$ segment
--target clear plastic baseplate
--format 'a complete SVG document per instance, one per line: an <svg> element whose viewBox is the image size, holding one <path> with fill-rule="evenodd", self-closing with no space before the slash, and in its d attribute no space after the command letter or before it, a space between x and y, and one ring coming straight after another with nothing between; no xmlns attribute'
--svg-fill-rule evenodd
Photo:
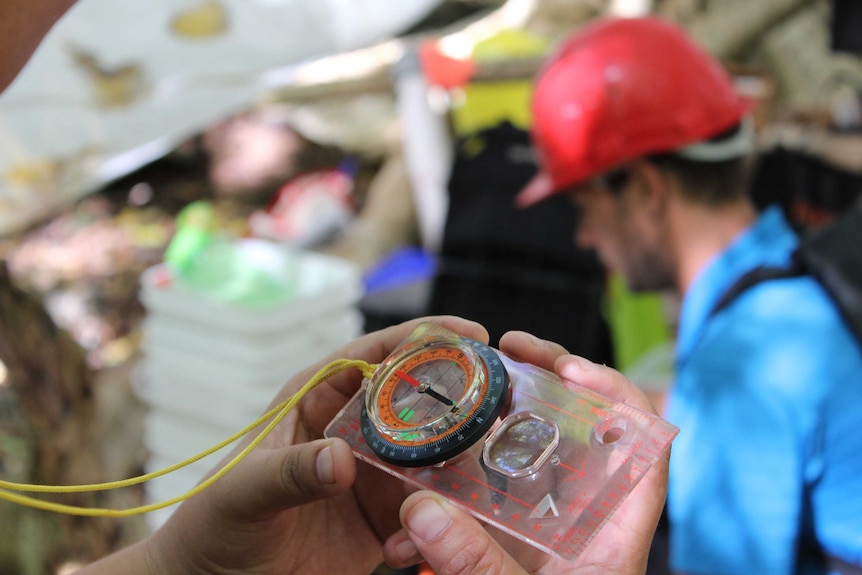
<svg viewBox="0 0 862 575"><path fill-rule="evenodd" d="M325 436L343 438L352 448L356 457L421 489L432 489L480 520L544 552L573 562L651 467L666 455L679 429L659 417L608 398L576 384L561 381L555 374L528 364L518 362L496 352L510 378L511 404L495 426L474 446L449 461L426 467L402 467L382 461L367 445L361 431L360 417L369 381L365 380L361 389L327 427ZM505 548L518 546L517 542L504 537L497 539ZM510 458L510 464L500 465L499 459Z"/></svg>

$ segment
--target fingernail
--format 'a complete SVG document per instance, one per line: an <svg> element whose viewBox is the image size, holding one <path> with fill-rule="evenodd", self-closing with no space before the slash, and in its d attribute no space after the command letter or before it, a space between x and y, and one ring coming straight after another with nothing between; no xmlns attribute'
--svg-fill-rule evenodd
<svg viewBox="0 0 862 575"><path fill-rule="evenodd" d="M569 362L573 363L576 367L582 371L589 371L596 370L599 366L587 359L580 356L573 355L569 357Z"/></svg>
<svg viewBox="0 0 862 575"><path fill-rule="evenodd" d="M335 483L334 464L332 454L332 450L330 446L327 446L319 452L316 461L316 473L319 480L320 481L325 484L331 484Z"/></svg>
<svg viewBox="0 0 862 575"><path fill-rule="evenodd" d="M429 541L436 538L449 526L451 519L439 502L432 498L421 500L412 510L406 519L407 526L411 533L422 540Z"/></svg>
<svg viewBox="0 0 862 575"><path fill-rule="evenodd" d="M540 338L529 333L524 332L527 336L534 347L539 348L545 350L555 350L559 347L563 347L548 340Z"/></svg>
<svg viewBox="0 0 862 575"><path fill-rule="evenodd" d="M558 374L565 379L572 381L577 382L588 373L598 368L597 365L581 357L572 355L565 358L565 362L558 366Z"/></svg>
<svg viewBox="0 0 862 575"><path fill-rule="evenodd" d="M526 332L522 332L527 338L532 345L539 347L546 345L546 341L539 338L530 333Z"/></svg>

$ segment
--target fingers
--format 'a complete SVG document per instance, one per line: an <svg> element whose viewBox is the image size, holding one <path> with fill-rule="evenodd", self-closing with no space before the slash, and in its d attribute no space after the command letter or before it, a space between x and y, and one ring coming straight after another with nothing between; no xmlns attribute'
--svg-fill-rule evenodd
<svg viewBox="0 0 862 575"><path fill-rule="evenodd" d="M460 575L466 573L478 575L492 575L525 573L510 556L506 554L477 521L468 514L454 507L439 495L428 491L421 491L408 496L401 508L401 521L404 529L388 539L384 547L384 557L389 564L395 567L404 567L417 563L422 557L429 564L437 575Z"/></svg>
<svg viewBox="0 0 862 575"><path fill-rule="evenodd" d="M406 530L403 529L398 531L387 540L384 546L384 559L387 565L396 569L403 569L417 564L421 562L423 558L416 545L411 539Z"/></svg>
<svg viewBox="0 0 862 575"><path fill-rule="evenodd" d="M355 461L350 447L342 440L331 439L296 445L273 455L270 469L265 468L254 471L269 476L271 483L261 485L262 491L269 487L263 498L267 500L270 505L277 504L283 507L293 507L327 497L346 490L352 485L356 473ZM273 468L278 467L278 472Z"/></svg>
<svg viewBox="0 0 862 575"><path fill-rule="evenodd" d="M344 492L352 486L356 475L356 464L350 448L344 441L337 439L327 439L281 448L253 452L246 461L234 468L212 487L226 490L231 496L213 499L224 502L226 513L235 518L250 518L257 520L276 514L286 508L298 506Z"/></svg>
<svg viewBox="0 0 862 575"><path fill-rule="evenodd" d="M381 361L422 322L429 322L439 325L466 337L487 343L489 337L487 331L478 323L455 316L435 316L416 319L366 335L347 347L343 352L349 358L358 358L373 363Z"/></svg>
<svg viewBox="0 0 862 575"><path fill-rule="evenodd" d="M655 413L653 406L645 394L618 371L592 362L584 358L570 354L561 346L555 343L540 339L524 332L513 331L505 334L500 341L501 351L519 360L554 372L563 379L582 385L610 398L650 412Z"/></svg>
<svg viewBox="0 0 862 575"><path fill-rule="evenodd" d="M554 363L557 358L568 353L561 345L546 340L540 339L528 333L519 331L512 331L503 335L500 340L500 350L519 361L527 363L552 371L554 367Z"/></svg>
<svg viewBox="0 0 862 575"><path fill-rule="evenodd" d="M554 370L560 377L591 389L612 399L652 413L656 413L654 407L645 394L622 374L616 370L592 362L584 358L573 355L563 355L556 360Z"/></svg>

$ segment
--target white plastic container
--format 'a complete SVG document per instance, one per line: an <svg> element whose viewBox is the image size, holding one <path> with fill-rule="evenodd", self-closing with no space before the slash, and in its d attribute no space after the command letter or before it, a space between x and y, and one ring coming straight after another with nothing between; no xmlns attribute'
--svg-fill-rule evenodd
<svg viewBox="0 0 862 575"><path fill-rule="evenodd" d="M187 357L186 364L197 358L244 367L246 372L252 372L260 366L308 364L323 357L345 342L345 336L355 336L361 328L361 315L355 310L346 306L336 310L321 310L321 316L292 324L285 323L282 330L259 334L238 332L219 326L212 326L190 321L183 317L154 314L145 319L143 327L143 351L149 355L158 356L165 352L180 352ZM207 366L187 365L190 370L207 369Z"/></svg>
<svg viewBox="0 0 862 575"><path fill-rule="evenodd" d="M186 427L192 428L196 422L205 423L211 432L206 435L206 448L250 424L261 415L280 389L281 385L274 385L269 388L246 387L225 382L215 385L211 382L202 383L193 377L171 371L151 361L143 370L145 381L137 390L139 397L147 403L151 412L168 413L187 419ZM164 437L166 441L176 441L176 438ZM150 445L151 452L158 444Z"/></svg>
<svg viewBox="0 0 862 575"><path fill-rule="evenodd" d="M289 299L266 305L233 304L218 300L171 279L163 264L144 271L140 295L147 312L143 327L143 359L134 388L149 410L145 420L144 442L151 455L145 465L147 472L160 470L202 452L244 428L264 413L286 381L299 372L361 334L362 320L357 304L363 290L359 268L346 260L304 252L290 252L289 261L295 280ZM229 448L147 484L147 502L152 503L175 497L189 490L228 453ZM254 240L254 250L271 249L282 258L285 247L262 240ZM169 517L171 508L147 517L153 529Z"/></svg>
<svg viewBox="0 0 862 575"><path fill-rule="evenodd" d="M295 274L296 283L293 288L293 297L275 306L257 306L231 305L209 298L197 291L179 282L163 281L169 275L165 266L161 264L149 268L142 275L141 300L150 315L174 317L183 321L185 325L198 324L227 331L262 336L283 333L308 320L316 320L330 311L354 306L362 294L361 273L356 265L342 259L304 252L296 252L295 268L290 271ZM266 244L266 240L244 240L249 243ZM287 249L271 243L273 249L283 250Z"/></svg>

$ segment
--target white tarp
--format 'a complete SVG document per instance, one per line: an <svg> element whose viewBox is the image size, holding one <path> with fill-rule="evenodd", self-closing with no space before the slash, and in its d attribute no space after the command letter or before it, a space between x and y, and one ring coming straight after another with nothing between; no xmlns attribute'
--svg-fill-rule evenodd
<svg viewBox="0 0 862 575"><path fill-rule="evenodd" d="M118 0L81 0L57 25L17 80L0 98L0 236L11 234L33 220L164 154L188 136L251 105L263 92L288 78L291 64L370 45L400 33L423 17L442 0Z"/></svg>

